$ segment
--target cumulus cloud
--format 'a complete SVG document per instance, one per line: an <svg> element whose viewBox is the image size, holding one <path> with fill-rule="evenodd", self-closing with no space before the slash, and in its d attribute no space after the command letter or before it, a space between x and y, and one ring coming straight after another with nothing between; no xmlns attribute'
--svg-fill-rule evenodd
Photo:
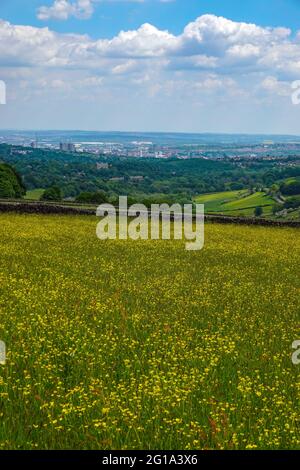
<svg viewBox="0 0 300 470"><path fill-rule="evenodd" d="M252 65L253 71L262 70L275 70L293 74L300 73L300 44L297 38L293 39L290 30L286 28L264 28L253 24L241 23L212 15L203 15L186 26L182 34L174 35L167 31L163 31L150 24L145 24L136 30L128 31L122 31L116 36L111 39L92 40L86 35L58 34L46 28L38 28L27 26L16 26L4 21L0 21L0 62L4 62L45 66L73 66L84 67L88 66L96 68L103 58L114 61L125 59L131 59L136 60L151 59L155 62L159 58L166 58L170 68L189 68L202 69L213 68L221 72L227 68L234 68L239 69ZM89 3L83 0L79 3L82 8Z"/></svg>
<svg viewBox="0 0 300 470"><path fill-rule="evenodd" d="M50 6L42 6L38 8L37 15L38 19L43 21L52 20L66 20L70 17L75 17L79 19L87 19L91 17L94 12L94 8L96 3L105 3L103 2L111 3L115 2L132 3L142 3L148 0L73 0L75 1L67 0L54 0L53 4L49 7ZM172 2L175 0L157 0L163 3L167 3Z"/></svg>
<svg viewBox="0 0 300 470"><path fill-rule="evenodd" d="M94 9L94 0L78 0L74 2L70 2L67 0L55 0L53 4L49 7L45 6L40 7L37 14L38 18L45 21L50 19L65 20L72 16L81 19L86 19L91 17L93 13Z"/></svg>
<svg viewBox="0 0 300 470"><path fill-rule="evenodd" d="M13 80L17 80L18 73L23 84L28 81L28 90L39 87L42 82L46 85L39 89L67 90L71 93L77 88L106 90L106 95L125 88L133 93L149 94L153 96L173 96L174 100L188 96L191 101L195 95L200 97L221 93L230 97L248 98L255 93L260 97L262 93L283 97L286 93L288 81L300 78L300 35L293 36L288 28L268 28L249 23L237 22L213 15L203 15L187 25L181 34L176 35L147 23L135 30L121 32L111 39L91 39L88 35L66 34L59 34L46 27L41 28L15 25L0 19L0 65L2 72L2 78L12 77L12 70L16 71ZM89 1L66 2L62 0L54 3L66 3L72 7L82 9L76 11L76 15L87 14ZM32 87L27 76L32 77ZM58 14L63 15L62 10Z"/></svg>

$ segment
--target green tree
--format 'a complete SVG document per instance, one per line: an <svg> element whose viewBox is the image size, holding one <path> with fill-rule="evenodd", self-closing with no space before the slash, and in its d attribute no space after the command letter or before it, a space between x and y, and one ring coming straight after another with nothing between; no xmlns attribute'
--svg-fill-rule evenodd
<svg viewBox="0 0 300 470"><path fill-rule="evenodd" d="M259 207L256 207L254 211L254 215L257 217L259 217L263 214L263 210L261 206L257 206Z"/></svg>
<svg viewBox="0 0 300 470"><path fill-rule="evenodd" d="M93 192L81 192L76 198L76 202L83 203L101 204L109 201L106 193L105 192L100 190L101 191Z"/></svg>
<svg viewBox="0 0 300 470"><path fill-rule="evenodd" d="M60 201L62 198L62 194L61 190L58 186L54 186L45 190L44 194L42 195L40 200L45 201Z"/></svg>
<svg viewBox="0 0 300 470"><path fill-rule="evenodd" d="M300 181L295 181L297 180L293 181L287 182L281 185L280 189L282 193L282 194L287 195L291 195L291 196L300 194Z"/></svg>
<svg viewBox="0 0 300 470"><path fill-rule="evenodd" d="M0 163L0 198L19 198L23 197L26 191L21 178L19 174L15 170L14 168L7 164Z"/></svg>
<svg viewBox="0 0 300 470"><path fill-rule="evenodd" d="M14 198L15 196L15 192L12 184L10 180L3 177L0 177L0 198Z"/></svg>

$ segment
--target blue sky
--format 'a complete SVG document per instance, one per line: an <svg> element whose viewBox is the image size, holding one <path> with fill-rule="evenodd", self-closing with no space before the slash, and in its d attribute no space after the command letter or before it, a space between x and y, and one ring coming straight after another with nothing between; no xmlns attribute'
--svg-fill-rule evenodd
<svg viewBox="0 0 300 470"><path fill-rule="evenodd" d="M300 29L300 0L176 0L162 3L158 0L147 0L141 3L132 1L102 1L95 5L95 12L92 17L83 21L73 18L66 21L47 21L47 25L58 32L70 32L87 33L94 37L111 37L115 35L122 29L129 29L136 28L146 22L152 23L161 29L167 29L176 34L180 33L186 24L203 14L208 13L226 17L236 21L252 22L264 26L286 26L295 31ZM37 18L36 12L39 7L53 4L53 0L1 0L0 9L0 17L16 24L28 24L36 26L41 26L46 24Z"/></svg>
<svg viewBox="0 0 300 470"><path fill-rule="evenodd" d="M0 0L0 79L7 84L7 106L0 106L0 127L86 129L187 131L300 133L298 129L300 107L291 103L291 84L300 77L300 0L36 0Z"/></svg>

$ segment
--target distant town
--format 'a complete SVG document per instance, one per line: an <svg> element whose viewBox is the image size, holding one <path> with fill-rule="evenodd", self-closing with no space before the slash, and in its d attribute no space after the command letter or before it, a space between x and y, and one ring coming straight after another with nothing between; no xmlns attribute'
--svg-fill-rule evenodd
<svg viewBox="0 0 300 470"><path fill-rule="evenodd" d="M289 157L300 158L300 138L285 136L276 136L271 139L264 136L225 136L202 134L197 135L193 134L147 134L80 132L66 132L59 134L52 131L44 131L40 133L25 131L0 131L0 144L9 144L16 147L14 151L20 154L27 154L33 149L53 150L68 153L89 154L97 156L160 159L187 159L196 158L213 160L227 158L233 159L238 161L246 158L252 160L261 159L274 160ZM145 141L145 137L153 137Z"/></svg>

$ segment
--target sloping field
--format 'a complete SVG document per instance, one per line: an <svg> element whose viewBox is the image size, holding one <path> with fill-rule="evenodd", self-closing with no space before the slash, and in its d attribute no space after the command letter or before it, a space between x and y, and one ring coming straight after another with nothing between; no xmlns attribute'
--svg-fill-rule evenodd
<svg viewBox="0 0 300 470"><path fill-rule="evenodd" d="M46 191L43 189L33 189L35 190L30 190L26 192L25 199L28 200L39 200L44 193Z"/></svg>
<svg viewBox="0 0 300 470"><path fill-rule="evenodd" d="M253 215L255 207L259 206L263 208L264 215L269 215L272 211L272 207L275 203L274 200L263 192L258 192L249 195L247 191L230 191L228 192L223 192L210 194L206 194L199 196L195 199L195 202L205 204L205 210L207 213L211 212L215 212L226 215L235 215L240 214L245 216L249 216Z"/></svg>
<svg viewBox="0 0 300 470"><path fill-rule="evenodd" d="M291 364L292 342L299 338L299 268L300 238L298 229L206 224L206 247L200 252L186 252L182 241L100 241L95 237L96 218L80 216L2 215L0 219L0 338L7 344L7 363L0 367L0 448L5 449L75 449L207 449L300 448L299 420L300 412L299 366Z"/></svg>
<svg viewBox="0 0 300 470"><path fill-rule="evenodd" d="M237 200L231 201L223 205L223 211L233 211L237 210L250 208L254 208L258 206L264 207L265 206L271 206L274 204L274 200L263 192L257 192L255 193Z"/></svg>
<svg viewBox="0 0 300 470"><path fill-rule="evenodd" d="M205 204L205 208L206 212L221 212L223 209L223 205L229 202L238 200L249 192L246 190L241 190L239 191L229 191L214 193L203 194L196 197L194 201L200 204Z"/></svg>

